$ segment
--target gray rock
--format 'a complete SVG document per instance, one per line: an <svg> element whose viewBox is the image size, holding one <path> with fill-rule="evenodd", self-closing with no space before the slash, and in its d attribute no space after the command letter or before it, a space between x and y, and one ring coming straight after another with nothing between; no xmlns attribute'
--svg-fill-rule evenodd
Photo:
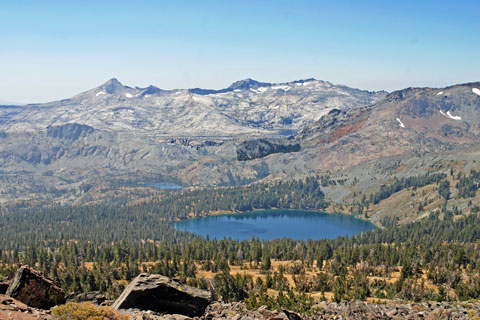
<svg viewBox="0 0 480 320"><path fill-rule="evenodd" d="M267 306L264 305L257 309L256 312L263 316L266 319L270 319L275 317L278 315L277 312L269 310L268 310Z"/></svg>
<svg viewBox="0 0 480 320"><path fill-rule="evenodd" d="M451 319L452 311L444 308L445 307L440 307L431 312L425 319L428 320L449 320Z"/></svg>
<svg viewBox="0 0 480 320"><path fill-rule="evenodd" d="M71 140L76 140L83 136L93 133L94 129L87 125L83 125L75 123L69 123L59 126L51 126L47 127L47 136L53 138Z"/></svg>
<svg viewBox="0 0 480 320"><path fill-rule="evenodd" d="M123 309L136 308L142 310L149 310L173 314L180 314L190 316L199 316L203 314L206 308L211 301L211 296L210 292L181 284L167 277L155 274L142 273L133 280L115 302L112 307L115 309Z"/></svg>
<svg viewBox="0 0 480 320"><path fill-rule="evenodd" d="M391 318L393 318L393 317L398 315L399 313L399 312L398 308L394 308L394 309L387 312L386 315Z"/></svg>
<svg viewBox="0 0 480 320"><path fill-rule="evenodd" d="M77 302L83 302L88 301L98 305L101 305L106 300L105 295L104 295L99 291L90 291L92 292L79 293L81 294L74 295L67 298L68 301Z"/></svg>

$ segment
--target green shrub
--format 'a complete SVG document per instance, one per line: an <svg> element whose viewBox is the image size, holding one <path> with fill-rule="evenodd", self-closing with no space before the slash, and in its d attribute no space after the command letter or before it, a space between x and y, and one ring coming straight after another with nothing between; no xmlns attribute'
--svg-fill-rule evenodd
<svg viewBox="0 0 480 320"><path fill-rule="evenodd" d="M52 311L53 315L60 320L127 320L130 318L126 315L122 315L116 312L112 309L108 307L98 307L89 302L77 303L69 302L65 304L55 307Z"/></svg>

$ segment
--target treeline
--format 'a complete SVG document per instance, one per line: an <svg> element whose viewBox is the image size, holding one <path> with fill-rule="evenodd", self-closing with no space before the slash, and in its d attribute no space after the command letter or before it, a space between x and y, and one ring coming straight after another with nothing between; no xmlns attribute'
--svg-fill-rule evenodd
<svg viewBox="0 0 480 320"><path fill-rule="evenodd" d="M456 187L458 190L458 198L472 198L476 196L476 192L480 187L480 172L471 169L469 176L460 173L458 177L458 181Z"/></svg>
<svg viewBox="0 0 480 320"><path fill-rule="evenodd" d="M246 186L196 190L179 193L168 198L168 206L173 208L174 212L179 207L184 212L183 217L187 214L194 216L200 216L205 215L213 211L249 211L255 209L269 209L273 208L322 210L327 207L329 203L325 199L317 177L310 177L303 180L281 181L270 183L262 183ZM153 205L164 204L166 200L163 200L159 203L153 203Z"/></svg>
<svg viewBox="0 0 480 320"><path fill-rule="evenodd" d="M404 189L413 187L414 189L422 187L431 184L440 182L442 179L446 178L446 174L442 173L438 173L432 174L428 173L420 176L416 176L405 178L401 178L399 179L395 177L393 183L386 185L382 185L379 191L371 194L369 199L371 203L378 204L382 200L389 198L393 194L398 192Z"/></svg>

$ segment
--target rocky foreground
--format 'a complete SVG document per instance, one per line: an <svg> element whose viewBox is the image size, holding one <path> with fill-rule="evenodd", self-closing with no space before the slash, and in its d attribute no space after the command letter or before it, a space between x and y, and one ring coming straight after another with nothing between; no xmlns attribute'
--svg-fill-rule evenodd
<svg viewBox="0 0 480 320"><path fill-rule="evenodd" d="M272 311L264 307L254 310L248 310L244 303L222 303L217 301L209 305L202 316L192 318L181 314L165 314L148 310L130 309L120 311L120 313L128 315L131 320L187 320L191 319L200 320L277 320L322 319L359 319L425 319L429 320L440 319L480 319L480 305L473 303L447 303L391 304L381 305L362 302L320 303L311 314L303 315L287 311ZM30 307L17 300L4 295L0 295L0 319L25 320L38 320L55 319L50 310L43 310Z"/></svg>
<svg viewBox="0 0 480 320"><path fill-rule="evenodd" d="M139 274L130 284L115 302L105 301L103 296L98 292L69 296L66 301L88 301L94 304L112 306L120 315L130 319L141 320L213 320L217 319L228 320L280 320L323 319L396 319L480 319L480 303L466 302L438 302L407 303L399 301L393 301L386 304L372 304L358 301L337 303L329 302L322 302L314 306L312 311L307 314L300 314L287 310L269 310L264 306L254 310L248 310L245 304L240 302L224 303L213 299L214 295L207 291L186 286L164 276L149 274ZM49 279L31 268L23 266L19 269L15 277L9 284L7 295L0 291L0 319L26 320L37 319L56 319L55 313L48 307L54 302L63 301L63 292Z"/></svg>

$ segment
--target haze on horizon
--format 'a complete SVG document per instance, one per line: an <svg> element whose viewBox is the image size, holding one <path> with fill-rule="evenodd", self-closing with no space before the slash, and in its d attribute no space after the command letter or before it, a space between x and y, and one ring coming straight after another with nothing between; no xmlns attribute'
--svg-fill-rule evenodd
<svg viewBox="0 0 480 320"><path fill-rule="evenodd" d="M151 84L164 89L201 87L216 89L223 88L240 79L250 78L266 82L284 82L311 77L366 90L395 90L411 86L425 86L438 87L480 80L480 2L469 0L452 2L442 1L320 1L243 1L239 2L215 1L90 1L69 2L56 0L38 1L24 1L4 0L0 5L0 100L21 103L44 102L66 98L99 85L114 76L126 85L144 87Z"/></svg>

